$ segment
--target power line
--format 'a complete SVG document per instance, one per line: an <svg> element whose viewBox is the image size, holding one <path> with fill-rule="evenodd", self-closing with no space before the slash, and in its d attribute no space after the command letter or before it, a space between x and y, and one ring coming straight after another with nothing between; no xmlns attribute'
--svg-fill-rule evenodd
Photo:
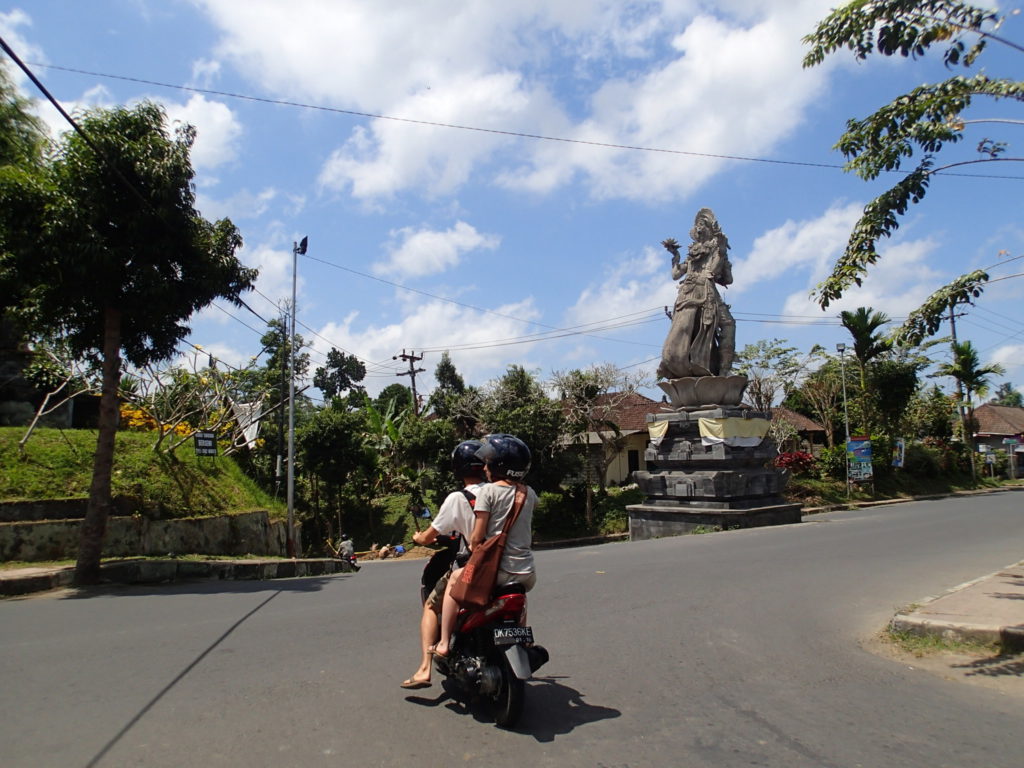
<svg viewBox="0 0 1024 768"><path fill-rule="evenodd" d="M424 126L476 132L511 137L598 147L608 149L671 154L691 157L839 170L844 170L845 166L841 164L777 159L714 153L706 153L684 150L596 141L450 123L372 113L293 101L168 83L130 76L110 74L51 64L35 63L32 65L65 72L136 83L170 89L274 105L285 106L364 118L392 121ZM1022 176L957 173L943 173L941 175L989 179L1024 180ZM888 172L906 175L907 171L889 170Z"/></svg>

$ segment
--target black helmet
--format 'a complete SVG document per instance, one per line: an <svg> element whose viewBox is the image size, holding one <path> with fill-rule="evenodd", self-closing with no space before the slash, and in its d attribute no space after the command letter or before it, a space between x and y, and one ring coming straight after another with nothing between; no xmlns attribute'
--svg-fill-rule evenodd
<svg viewBox="0 0 1024 768"><path fill-rule="evenodd" d="M467 440L458 444L452 453L452 468L456 477L461 479L468 475L483 476L484 461L476 455L482 446L480 440Z"/></svg>
<svg viewBox="0 0 1024 768"><path fill-rule="evenodd" d="M521 440L513 435L497 433L485 436L481 440L481 448L475 453L490 469L492 478L496 480L506 478L512 480L522 480L529 470L531 463L531 454L527 445Z"/></svg>

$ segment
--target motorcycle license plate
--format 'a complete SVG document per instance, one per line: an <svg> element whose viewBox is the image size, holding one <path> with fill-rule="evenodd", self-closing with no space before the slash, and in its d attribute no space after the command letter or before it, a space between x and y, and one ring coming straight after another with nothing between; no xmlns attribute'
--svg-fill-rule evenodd
<svg viewBox="0 0 1024 768"><path fill-rule="evenodd" d="M510 627L500 627L494 629L494 641L496 645L510 645L520 643L534 643L532 627L512 626Z"/></svg>

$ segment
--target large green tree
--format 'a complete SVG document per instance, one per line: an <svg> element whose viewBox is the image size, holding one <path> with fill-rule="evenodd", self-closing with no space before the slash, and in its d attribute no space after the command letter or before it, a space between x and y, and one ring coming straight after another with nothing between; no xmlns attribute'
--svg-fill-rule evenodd
<svg viewBox="0 0 1024 768"><path fill-rule="evenodd" d="M839 314L840 321L850 334L853 341L853 356L857 366L859 380L861 427L865 433L870 434L874 423L875 412L869 379L869 365L877 358L887 353L893 346L882 332L882 328L889 322L889 318L885 313L876 311L869 307L860 307L853 311L844 311Z"/></svg>
<svg viewBox="0 0 1024 768"><path fill-rule="evenodd" d="M968 125L983 122L1017 122L1012 120L965 119L962 114L974 104L1024 100L1024 82L979 73L972 76L955 75L941 82L922 85L898 97L864 119L851 119L836 146L847 159L846 169L869 181L886 172L901 171L911 158L917 163L887 190L866 206L830 276L818 287L817 296L823 309L853 284L860 285L870 266L878 261L878 240L892 235L909 206L923 199L934 176L957 166L1022 159L1004 155L1007 143L981 136L976 158L959 158L940 166L935 158L947 146L963 141ZM954 0L854 0L832 11L804 41L810 48L804 59L804 67L815 66L837 50L847 47L859 61L876 52L884 56L923 57L933 45L944 48L943 59L949 70L959 66L970 69L991 41L1021 52L1021 46L997 35L1000 18L992 11ZM942 289L912 317L914 329L937 328L938 320L950 306L969 301L979 293L988 276L981 271L960 277Z"/></svg>
<svg viewBox="0 0 1024 768"><path fill-rule="evenodd" d="M988 392L990 385L990 377L994 375L1002 375L1006 372L1000 364L982 366L977 350L970 341L953 342L953 361L938 366L934 375L953 377L965 393L968 413L965 425L963 439L973 454L973 438L972 433L974 420L973 395L984 397Z"/></svg>
<svg viewBox="0 0 1024 768"><path fill-rule="evenodd" d="M190 329L186 323L193 313L218 298L240 306L240 294L251 288L257 271L243 267L235 255L243 240L230 220L208 221L196 211L190 151L196 134L192 126L180 125L170 134L162 107L145 101L133 107L88 111L77 118L82 132L69 132L37 178L24 184L0 185L0 300L29 319L26 327L56 331L80 356L97 355L102 365L102 388L97 446L86 515L81 527L76 579L81 584L96 583L111 498L111 475L118 418L118 395L122 356L135 367L171 357ZM24 218L12 220L11 203Z"/></svg>

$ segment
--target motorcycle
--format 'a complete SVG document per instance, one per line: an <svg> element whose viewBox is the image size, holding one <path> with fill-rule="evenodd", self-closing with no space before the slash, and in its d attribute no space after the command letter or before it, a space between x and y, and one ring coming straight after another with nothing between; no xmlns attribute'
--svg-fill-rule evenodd
<svg viewBox="0 0 1024 768"><path fill-rule="evenodd" d="M447 656L435 656L435 669L471 697L476 696L491 705L497 726L505 728L514 728L522 713L525 695L525 681L550 658L547 649L534 643L532 627L523 625L527 604L525 588L521 584L513 583L495 589L491 601L486 607L478 609L460 609ZM446 559L452 556L443 550L434 556ZM429 562L424 573L431 569Z"/></svg>

